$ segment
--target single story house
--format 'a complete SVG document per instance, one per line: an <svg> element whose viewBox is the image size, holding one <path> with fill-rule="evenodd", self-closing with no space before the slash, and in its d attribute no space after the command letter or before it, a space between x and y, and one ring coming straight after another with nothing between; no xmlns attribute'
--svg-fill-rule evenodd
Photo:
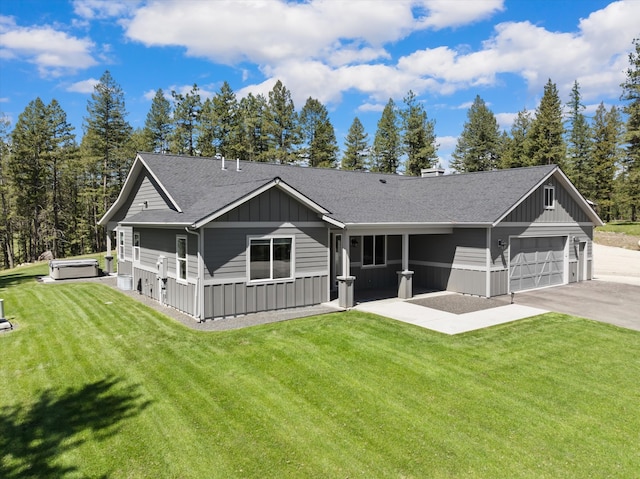
<svg viewBox="0 0 640 479"><path fill-rule="evenodd" d="M446 290L486 297L592 279L592 230L603 223L559 167L554 165L450 175L436 169L418 177L291 166L210 158L138 153L118 198L98 223L106 227L108 249L111 254L111 234L115 231L119 275L130 280L130 284L144 294L201 320L318 304L337 297L341 306L352 307L357 296L369 290L391 290L402 298L412 297L414 290Z"/></svg>

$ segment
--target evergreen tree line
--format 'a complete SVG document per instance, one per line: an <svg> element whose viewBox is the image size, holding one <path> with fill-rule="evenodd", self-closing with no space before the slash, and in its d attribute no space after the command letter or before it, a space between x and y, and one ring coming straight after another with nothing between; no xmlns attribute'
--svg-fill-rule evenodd
<svg viewBox="0 0 640 479"><path fill-rule="evenodd" d="M424 106L410 90L399 107L390 99L383 110L372 143L359 119L355 117L345 138L344 152L339 162L335 132L324 104L310 97L298 112L286 87L278 80L267 96L250 94L239 100L226 81L214 96L203 101L196 84L186 93L156 91L143 128L133 129L128 122L123 91L107 70L101 78L88 101L82 137L79 143L63 109L54 98L47 106L39 97L32 101L19 116L12 131L6 118L0 120L0 248L4 268L35 260L46 250L56 258L105 250L106 234L96 223L118 196L136 151L221 157L318 167L419 175L422 168L434 167L438 159L434 120L428 119ZM635 51L629 55L629 67L621 98L625 103L626 124L619 109L600 105L592 119L585 116L577 81L574 85L565 113L554 84L549 79L539 106L533 114L525 110L519 112L510 132L500 132L495 116L479 96L474 101L453 154L452 166L458 173L553 163L561 166L585 197L596 202L603 219L629 218L635 221L640 195L640 41L634 40Z"/></svg>

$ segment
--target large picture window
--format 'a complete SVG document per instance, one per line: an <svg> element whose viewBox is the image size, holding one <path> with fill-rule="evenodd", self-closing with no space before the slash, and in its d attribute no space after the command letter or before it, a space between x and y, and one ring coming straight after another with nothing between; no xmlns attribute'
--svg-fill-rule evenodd
<svg viewBox="0 0 640 479"><path fill-rule="evenodd" d="M176 267L177 279L182 280L187 280L187 236L176 236Z"/></svg>
<svg viewBox="0 0 640 479"><path fill-rule="evenodd" d="M386 265L386 237L383 235L363 236L362 265L365 266L369 266Z"/></svg>
<svg viewBox="0 0 640 479"><path fill-rule="evenodd" d="M248 269L250 281L285 279L293 277L293 263L292 258L293 238L289 237L273 237L271 238L250 238L249 242Z"/></svg>

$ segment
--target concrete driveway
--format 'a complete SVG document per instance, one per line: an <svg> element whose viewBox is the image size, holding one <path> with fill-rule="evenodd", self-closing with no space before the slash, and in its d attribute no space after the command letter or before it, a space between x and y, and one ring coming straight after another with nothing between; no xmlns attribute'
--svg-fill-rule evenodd
<svg viewBox="0 0 640 479"><path fill-rule="evenodd" d="M581 282L563 286L518 293L515 294L515 303L523 305L574 315L608 323L623 327L640 331L640 251L634 251L594 244L594 280Z"/></svg>

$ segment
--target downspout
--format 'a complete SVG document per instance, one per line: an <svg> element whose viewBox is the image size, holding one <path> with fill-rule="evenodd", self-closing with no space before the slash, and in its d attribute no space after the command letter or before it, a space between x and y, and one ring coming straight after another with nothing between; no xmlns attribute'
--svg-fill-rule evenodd
<svg viewBox="0 0 640 479"><path fill-rule="evenodd" d="M205 319L201 317L202 311L200 300L204 294L199 294L202 283L202 276L203 272L202 269L201 242L201 235L199 231L193 231L188 228L190 227L185 227L185 231L196 236L197 238L197 243L198 271L198 275L196 281L196 286L194 290L194 307L196 311L194 315L201 323Z"/></svg>

